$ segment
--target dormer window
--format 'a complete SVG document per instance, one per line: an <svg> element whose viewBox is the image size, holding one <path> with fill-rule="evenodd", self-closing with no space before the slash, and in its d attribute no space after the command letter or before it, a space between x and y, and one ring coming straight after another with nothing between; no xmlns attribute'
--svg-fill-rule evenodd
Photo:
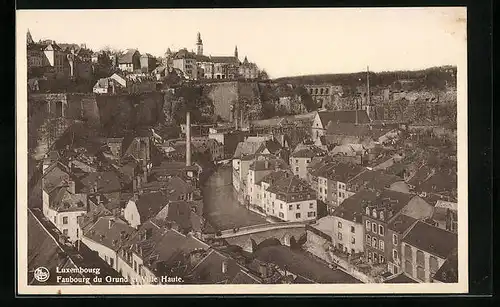
<svg viewBox="0 0 500 307"><path fill-rule="evenodd" d="M366 207L366 215L370 215L370 211L369 207Z"/></svg>
<svg viewBox="0 0 500 307"><path fill-rule="evenodd" d="M380 219L383 220L384 220L385 216L384 218L384 213L382 210L380 213Z"/></svg>
<svg viewBox="0 0 500 307"><path fill-rule="evenodd" d="M376 209L373 209L372 214L373 218L377 218L377 213Z"/></svg>

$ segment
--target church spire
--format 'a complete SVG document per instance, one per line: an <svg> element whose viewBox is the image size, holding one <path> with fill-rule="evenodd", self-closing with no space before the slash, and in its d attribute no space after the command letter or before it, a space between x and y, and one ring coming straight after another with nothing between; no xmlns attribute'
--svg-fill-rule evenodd
<svg viewBox="0 0 500 307"><path fill-rule="evenodd" d="M236 45L235 47L234 55L237 59L238 57L238 49Z"/></svg>
<svg viewBox="0 0 500 307"><path fill-rule="evenodd" d="M27 44L33 44L34 42L31 34L28 28L27 35Z"/></svg>

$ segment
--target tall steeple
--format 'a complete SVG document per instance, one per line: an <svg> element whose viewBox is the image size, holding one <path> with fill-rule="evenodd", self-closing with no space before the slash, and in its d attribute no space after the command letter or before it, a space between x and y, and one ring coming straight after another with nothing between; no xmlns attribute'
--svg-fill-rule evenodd
<svg viewBox="0 0 500 307"><path fill-rule="evenodd" d="M203 45L200 32L198 32L197 35L197 40L196 44L197 48L197 55L203 55Z"/></svg>
<svg viewBox="0 0 500 307"><path fill-rule="evenodd" d="M237 59L238 57L238 49L236 45L235 47L234 55Z"/></svg>
<svg viewBox="0 0 500 307"><path fill-rule="evenodd" d="M27 44L33 44L34 42L31 34L28 28L27 35Z"/></svg>

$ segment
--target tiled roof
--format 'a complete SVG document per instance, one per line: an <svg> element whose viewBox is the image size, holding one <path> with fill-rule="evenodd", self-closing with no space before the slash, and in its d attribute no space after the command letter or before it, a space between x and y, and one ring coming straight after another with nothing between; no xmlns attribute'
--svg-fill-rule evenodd
<svg viewBox="0 0 500 307"><path fill-rule="evenodd" d="M315 191L310 188L309 184L294 174L294 176L285 175L285 177L271 184L267 190L272 193L277 194L277 198L282 199L287 202L291 202L308 200L315 199Z"/></svg>
<svg viewBox="0 0 500 307"><path fill-rule="evenodd" d="M238 144L235 151L235 152L233 156L235 158L240 158L244 156L244 155L255 154L260 147L263 143L264 142L253 142L243 141L239 143Z"/></svg>
<svg viewBox="0 0 500 307"><path fill-rule="evenodd" d="M339 122L339 123L331 121L327 126L327 130L326 135L338 135L351 136L366 137L370 137L374 140L378 140L382 136L395 129L390 128L378 127L370 127L370 125L357 125L354 123L345 123Z"/></svg>
<svg viewBox="0 0 500 307"><path fill-rule="evenodd" d="M331 269L325 264L301 251L289 249L291 248L279 245L277 246L268 246L257 250L254 254L258 260L268 263L273 263L282 269L285 269L289 272L316 283L361 283L360 281L349 275L337 269Z"/></svg>
<svg viewBox="0 0 500 307"><path fill-rule="evenodd" d="M405 180L397 176L384 173L384 172L379 170L377 171L365 170L354 177L350 178L348 182L348 186L357 190L361 188L372 189L376 189L380 190L386 188L387 188L391 185L396 182L401 182Z"/></svg>
<svg viewBox="0 0 500 307"><path fill-rule="evenodd" d="M457 248L458 241L457 234L440 228L435 227L424 222L419 221L408 233L403 239L403 242L407 243L421 250L433 254L445 260L453 250Z"/></svg>
<svg viewBox="0 0 500 307"><path fill-rule="evenodd" d="M352 196L344 200L334 211L333 215L340 217L346 220L353 221L356 219L356 222L361 223L364 207L365 202L368 203L376 200L377 196L376 192L364 190L358 192Z"/></svg>
<svg viewBox="0 0 500 307"><path fill-rule="evenodd" d="M128 49L127 52L119 57L118 62L120 64L124 64L133 63L133 57L135 53L138 53L138 51L134 49Z"/></svg>
<svg viewBox="0 0 500 307"><path fill-rule="evenodd" d="M450 174L442 172L437 172L429 178L420 184L415 187L415 191L420 192L424 192L440 194L447 194L451 195L458 189L457 182L457 176L456 172L451 172Z"/></svg>
<svg viewBox="0 0 500 307"><path fill-rule="evenodd" d="M318 170L316 176L321 177L327 178L331 180L343 182L347 182L355 176L361 173L365 169L358 165L350 163L336 163L329 165L331 167L326 167Z"/></svg>
<svg viewBox="0 0 500 307"><path fill-rule="evenodd" d="M147 193L140 195L138 200L135 203L141 219L141 223L143 223L151 218L153 218L167 205L168 201L167 196L160 192L153 192L151 193Z"/></svg>
<svg viewBox="0 0 500 307"><path fill-rule="evenodd" d="M135 229L122 220L113 216L105 216L99 217L96 222L86 227L83 231L84 236L99 244L103 245L113 250L117 251L131 236L135 231Z"/></svg>
<svg viewBox="0 0 500 307"><path fill-rule="evenodd" d="M87 211L87 194L74 194L68 191L66 187L59 187L49 193L50 201L49 207L59 212L78 211Z"/></svg>
<svg viewBox="0 0 500 307"><path fill-rule="evenodd" d="M91 193L94 184L97 184L97 192L103 193L107 193L116 192L121 190L121 185L118 176L115 172L111 171L105 171L107 172L102 172L88 173L85 177L81 178L81 183L83 184L82 193Z"/></svg>
<svg viewBox="0 0 500 307"><path fill-rule="evenodd" d="M325 129L330 121L336 123L356 123L356 113L357 111L358 123L361 124L366 124L370 122L370 118L365 110L345 110L341 111L326 111L318 112L319 117L322 124Z"/></svg>
<svg viewBox="0 0 500 307"><path fill-rule="evenodd" d="M400 234L404 234L408 229L414 225L417 221L415 218L402 214L401 214L397 216L388 224L388 228Z"/></svg>
<svg viewBox="0 0 500 307"><path fill-rule="evenodd" d="M232 282L243 269L235 260L227 256L216 250L212 249L205 258L200 261L193 269L190 273L192 280L202 284L227 284ZM225 262L226 270L224 273L222 268Z"/></svg>
<svg viewBox="0 0 500 307"><path fill-rule="evenodd" d="M65 185L65 181L69 176L69 171L67 167L63 164L59 162L56 162L51 165L44 171L43 177L43 189L48 193L52 192L56 188Z"/></svg>
<svg viewBox="0 0 500 307"><path fill-rule="evenodd" d="M206 250L210 247L201 241L193 237L184 235L172 229L167 229L159 226L152 221L148 221L139 227L138 231L134 235L123 248L125 250L133 251L142 257L145 265L158 275L164 275L168 272L163 272L162 266L168 267L173 265L173 261L182 253L187 254L196 250Z"/></svg>
<svg viewBox="0 0 500 307"><path fill-rule="evenodd" d="M286 177L287 176L292 176L293 174L289 171L281 170L277 170L279 171L275 171L265 176L259 181L256 182L256 184L258 184L262 182L265 182L271 184L280 180Z"/></svg>
<svg viewBox="0 0 500 307"><path fill-rule="evenodd" d="M196 56L193 52L189 52L186 48L180 50L174 55L174 59L186 59L184 58L195 59L196 57Z"/></svg>
<svg viewBox="0 0 500 307"><path fill-rule="evenodd" d="M444 283L458 283L458 258L457 249L454 249L446 259L442 266L438 270L433 277L433 279L440 281Z"/></svg>
<svg viewBox="0 0 500 307"><path fill-rule="evenodd" d="M376 193L379 193L376 199L370 202L368 202L365 204L371 208L389 208L392 212L394 216L402 210L415 196L414 194L404 193L387 189L380 191L376 191Z"/></svg>
<svg viewBox="0 0 500 307"><path fill-rule="evenodd" d="M301 149L293 153L292 153L291 157L296 158L309 158L325 156L326 154L326 152L318 147L312 146L311 147L303 149Z"/></svg>

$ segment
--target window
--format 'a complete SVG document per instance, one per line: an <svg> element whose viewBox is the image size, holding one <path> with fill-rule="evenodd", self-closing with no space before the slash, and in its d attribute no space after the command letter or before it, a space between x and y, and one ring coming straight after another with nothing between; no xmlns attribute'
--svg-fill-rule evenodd
<svg viewBox="0 0 500 307"><path fill-rule="evenodd" d="M284 218L284 216L283 212L279 212L279 216L280 218ZM273 212L274 214L274 209Z"/></svg>
<svg viewBox="0 0 500 307"><path fill-rule="evenodd" d="M68 224L68 218L69 217L65 216L63 218L63 223L64 225Z"/></svg>
<svg viewBox="0 0 500 307"><path fill-rule="evenodd" d="M394 274L398 274L398 266L393 266L393 272Z"/></svg>
<svg viewBox="0 0 500 307"><path fill-rule="evenodd" d="M416 255L416 260L417 264L421 266L425 266L425 258L424 254L421 250L417 250Z"/></svg>
<svg viewBox="0 0 500 307"><path fill-rule="evenodd" d="M295 170L297 173L299 171L299 167L296 167Z"/></svg>
<svg viewBox="0 0 500 307"><path fill-rule="evenodd" d="M385 261L385 257L383 255L379 255L379 263L384 263Z"/></svg>
<svg viewBox="0 0 500 307"><path fill-rule="evenodd" d="M376 234L377 234L377 224L376 223L372 223L372 232Z"/></svg>
<svg viewBox="0 0 500 307"><path fill-rule="evenodd" d="M114 267L114 258L111 257L109 258L110 262L110 266L113 267Z"/></svg>
<svg viewBox="0 0 500 307"><path fill-rule="evenodd" d="M351 233L355 233L355 227L353 226L351 226Z"/></svg>
<svg viewBox="0 0 500 307"><path fill-rule="evenodd" d="M319 188L320 193L324 192L323 191L322 187Z"/></svg>
<svg viewBox="0 0 500 307"><path fill-rule="evenodd" d="M351 239L351 243L354 244L355 244L355 237L352 237Z"/></svg>
<svg viewBox="0 0 500 307"><path fill-rule="evenodd" d="M395 234L393 234L393 244L396 245L398 244L398 236Z"/></svg>
<svg viewBox="0 0 500 307"><path fill-rule="evenodd" d="M373 261L374 263L378 263L378 257L377 253L373 252Z"/></svg>
<svg viewBox="0 0 500 307"><path fill-rule="evenodd" d="M315 216L315 212L308 212L307 215L309 217L314 217Z"/></svg>
<svg viewBox="0 0 500 307"><path fill-rule="evenodd" d="M338 228L341 229L342 227L342 223L340 222L338 222Z"/></svg>
<svg viewBox="0 0 500 307"><path fill-rule="evenodd" d="M365 211L366 215L368 215L370 214L370 211L368 207L366 209L366 213Z"/></svg>
<svg viewBox="0 0 500 307"><path fill-rule="evenodd" d="M393 249L393 260L396 261L398 260L398 251L395 249Z"/></svg>
<svg viewBox="0 0 500 307"><path fill-rule="evenodd" d="M372 214L373 218L377 218L377 213L376 209L373 209Z"/></svg>
<svg viewBox="0 0 500 307"><path fill-rule="evenodd" d="M380 219L383 220L384 220L384 213L382 210L380 213Z"/></svg>
<svg viewBox="0 0 500 307"><path fill-rule="evenodd" d="M382 235L383 237L384 233L384 227L381 225L379 225L379 235Z"/></svg>
<svg viewBox="0 0 500 307"><path fill-rule="evenodd" d="M368 261L371 261L372 259L372 253L370 252L368 252Z"/></svg>
<svg viewBox="0 0 500 307"><path fill-rule="evenodd" d="M296 207L297 210L300 210L300 204L297 204Z"/></svg>
<svg viewBox="0 0 500 307"><path fill-rule="evenodd" d="M366 230L369 231L371 227L370 222L369 220L366 220Z"/></svg>
<svg viewBox="0 0 500 307"><path fill-rule="evenodd" d="M295 161L295 164L298 164L299 162L299 160L297 158Z"/></svg>
<svg viewBox="0 0 500 307"><path fill-rule="evenodd" d="M423 281L425 281L425 271L423 267L421 266L417 266L417 278Z"/></svg>
<svg viewBox="0 0 500 307"><path fill-rule="evenodd" d="M77 227L76 232L76 237L79 238L79 230Z"/></svg>
<svg viewBox="0 0 500 307"><path fill-rule="evenodd" d="M409 260L405 261L405 272L411 276L413 276L413 269L412 264Z"/></svg>
<svg viewBox="0 0 500 307"><path fill-rule="evenodd" d="M413 256L412 249L409 245L405 244L405 253L404 251L405 258L410 260L414 257L411 256Z"/></svg>
<svg viewBox="0 0 500 307"><path fill-rule="evenodd" d="M300 219L301 217L301 213L296 213L296 219Z"/></svg>
<svg viewBox="0 0 500 307"><path fill-rule="evenodd" d="M384 249L384 242L385 241L381 240L379 242L379 249L383 251Z"/></svg>
<svg viewBox="0 0 500 307"><path fill-rule="evenodd" d="M372 237L372 247L377 248L377 238L376 237Z"/></svg>
<svg viewBox="0 0 500 307"><path fill-rule="evenodd" d="M342 240L342 233L338 233L338 238L341 242Z"/></svg>
<svg viewBox="0 0 500 307"><path fill-rule="evenodd" d="M293 205L289 205L289 210L293 210Z"/></svg>
<svg viewBox="0 0 500 307"><path fill-rule="evenodd" d="M68 236L68 229L63 229L63 234L66 236Z"/></svg>
<svg viewBox="0 0 500 307"><path fill-rule="evenodd" d="M436 257L432 256L430 256L429 259L429 267L431 274L432 275L433 275L437 272L438 268L438 262Z"/></svg>
<svg viewBox="0 0 500 307"><path fill-rule="evenodd" d="M137 263L135 259L133 262L134 271L137 273Z"/></svg>
<svg viewBox="0 0 500 307"><path fill-rule="evenodd" d="M366 237L366 245L371 246L371 236L367 234Z"/></svg>
<svg viewBox="0 0 500 307"><path fill-rule="evenodd" d="M310 203L309 206L310 209L313 209L313 203Z"/></svg>

